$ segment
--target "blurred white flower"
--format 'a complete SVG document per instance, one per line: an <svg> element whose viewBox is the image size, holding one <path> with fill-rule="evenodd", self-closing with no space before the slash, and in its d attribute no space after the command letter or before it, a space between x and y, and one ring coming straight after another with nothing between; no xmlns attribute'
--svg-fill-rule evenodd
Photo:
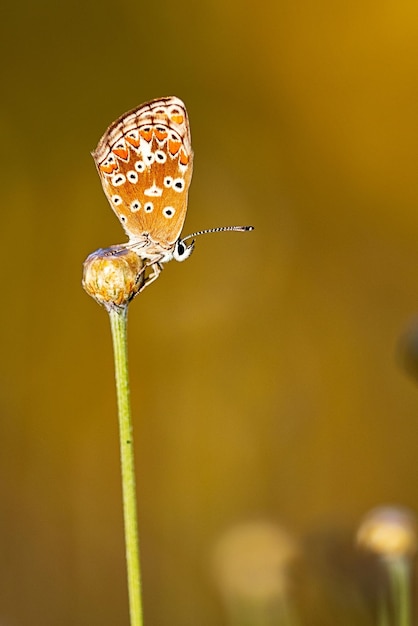
<svg viewBox="0 0 418 626"><path fill-rule="evenodd" d="M367 514L363 520L357 532L357 542L360 546L369 550L387 559L410 557L414 555L417 549L417 523L415 515L405 507L382 507L374 509Z"/></svg>
<svg viewBox="0 0 418 626"><path fill-rule="evenodd" d="M245 599L263 603L283 597L287 590L288 584L288 567L297 555L297 546L293 538L284 530L277 525L266 521L243 523L233 527L221 537L214 548L213 557L213 568L217 584L224 597Z"/></svg>

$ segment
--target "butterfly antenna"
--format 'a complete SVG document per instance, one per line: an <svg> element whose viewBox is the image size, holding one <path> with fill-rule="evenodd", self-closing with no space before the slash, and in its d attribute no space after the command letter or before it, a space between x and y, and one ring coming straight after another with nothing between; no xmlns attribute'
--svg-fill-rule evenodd
<svg viewBox="0 0 418 626"><path fill-rule="evenodd" d="M208 229L203 230L195 232L189 235L182 239L183 242L191 238L199 236L205 234L221 232L230 231L243 232L255 230L253 226L226 226L224 227L220 227Z"/></svg>

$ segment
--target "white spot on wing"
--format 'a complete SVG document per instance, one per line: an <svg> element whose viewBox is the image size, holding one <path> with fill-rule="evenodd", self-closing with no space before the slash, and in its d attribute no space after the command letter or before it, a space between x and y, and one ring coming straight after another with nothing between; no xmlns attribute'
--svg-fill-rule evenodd
<svg viewBox="0 0 418 626"><path fill-rule="evenodd" d="M141 202L140 204L139 200L134 200L131 204L130 206L131 212L135 212L139 211L141 207Z"/></svg>
<svg viewBox="0 0 418 626"><path fill-rule="evenodd" d="M179 192L179 193L183 191L185 187L185 183L183 178L177 178L173 180L172 186L175 191Z"/></svg>
<svg viewBox="0 0 418 626"><path fill-rule="evenodd" d="M175 213L175 209L173 207L169 206L168 206L164 208L162 212L165 217L170 219L171 218L173 217Z"/></svg>
<svg viewBox="0 0 418 626"><path fill-rule="evenodd" d="M126 177L122 174L121 173L117 173L112 176L111 181L112 185L116 187L123 185L126 181Z"/></svg>
<svg viewBox="0 0 418 626"><path fill-rule="evenodd" d="M137 142L139 142L139 134L138 130L131 130L128 134L127 132L127 136Z"/></svg>
<svg viewBox="0 0 418 626"><path fill-rule="evenodd" d="M155 160L160 163L165 163L167 159L167 157L166 153L161 150L156 150L155 155Z"/></svg>
<svg viewBox="0 0 418 626"><path fill-rule="evenodd" d="M164 191L160 188L154 183L152 186L144 190L144 195L151 197L160 197Z"/></svg>
<svg viewBox="0 0 418 626"><path fill-rule="evenodd" d="M138 182L138 174L137 172L133 170L129 170L126 175L128 181L134 184Z"/></svg>

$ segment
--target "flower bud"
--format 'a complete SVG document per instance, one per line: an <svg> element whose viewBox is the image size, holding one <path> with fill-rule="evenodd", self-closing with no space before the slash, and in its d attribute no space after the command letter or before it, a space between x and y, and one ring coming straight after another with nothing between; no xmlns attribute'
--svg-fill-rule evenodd
<svg viewBox="0 0 418 626"><path fill-rule="evenodd" d="M357 535L357 541L360 546L369 550L379 555L383 558L392 559L413 556L417 549L417 528L416 519L413 513L406 508L396 507L380 507L369 512L364 519L359 528Z"/></svg>
<svg viewBox="0 0 418 626"><path fill-rule="evenodd" d="M144 282L143 261L134 251L116 245L106 249L100 249L90 254L84 263L82 284L86 292L100 304L108 308L124 308L136 296Z"/></svg>

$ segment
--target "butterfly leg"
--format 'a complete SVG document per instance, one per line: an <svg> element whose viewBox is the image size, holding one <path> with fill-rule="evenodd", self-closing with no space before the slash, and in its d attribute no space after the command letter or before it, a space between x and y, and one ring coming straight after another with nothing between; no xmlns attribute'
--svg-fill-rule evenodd
<svg viewBox="0 0 418 626"><path fill-rule="evenodd" d="M150 264L145 265L141 271L141 275L146 268L151 267L151 272L146 278L138 293L140 293L147 287L155 281L159 276L163 268L162 264L159 262L155 262Z"/></svg>

